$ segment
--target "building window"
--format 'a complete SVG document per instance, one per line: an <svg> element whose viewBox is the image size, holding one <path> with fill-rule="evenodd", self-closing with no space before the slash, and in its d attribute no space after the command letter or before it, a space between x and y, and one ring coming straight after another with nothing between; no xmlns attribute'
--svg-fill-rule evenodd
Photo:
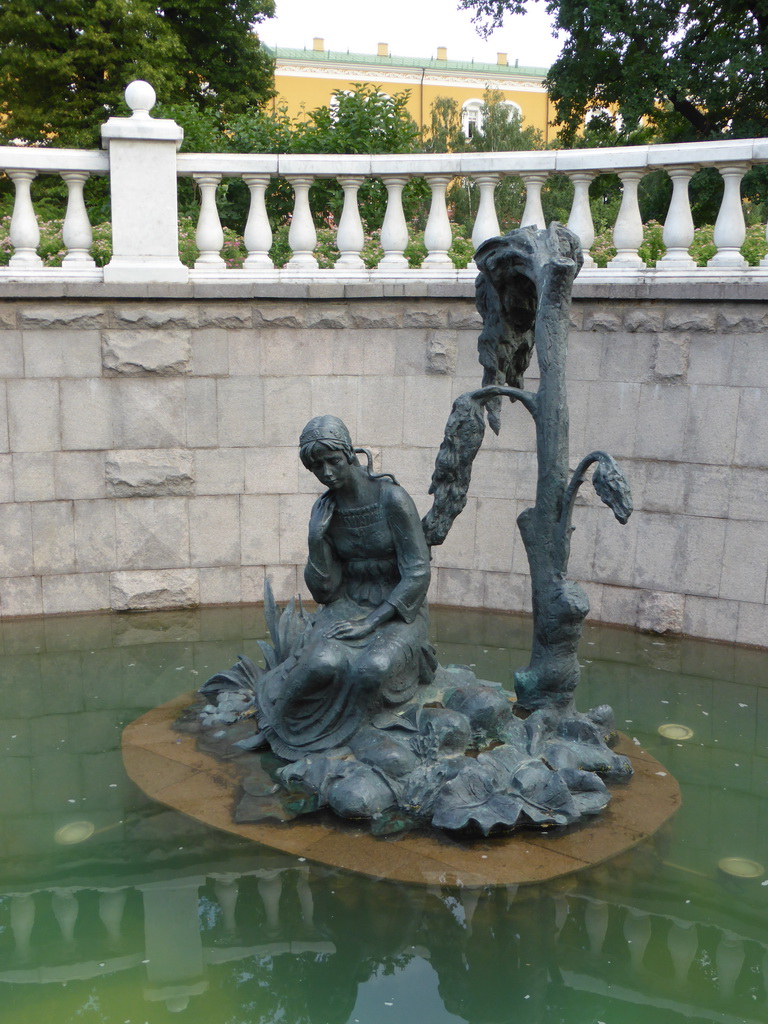
<svg viewBox="0 0 768 1024"><path fill-rule="evenodd" d="M483 128L483 113L484 101L479 98L474 98L464 102L462 106L461 119L463 132L466 138L471 139L476 132ZM522 117L521 107L512 101L503 101L502 105L508 109L511 115Z"/></svg>

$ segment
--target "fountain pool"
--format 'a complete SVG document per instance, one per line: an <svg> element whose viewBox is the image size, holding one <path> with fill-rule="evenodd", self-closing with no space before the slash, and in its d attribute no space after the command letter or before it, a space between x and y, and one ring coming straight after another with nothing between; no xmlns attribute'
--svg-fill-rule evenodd
<svg viewBox="0 0 768 1024"><path fill-rule="evenodd" d="M587 626L580 650L583 673L578 706L612 703L620 729L661 761L682 785L683 809L652 841L596 868L539 885L486 887L414 886L339 871L214 830L149 800L129 781L122 767L119 738L125 725L149 709L195 687L241 652L256 658L265 627L259 610L251 607L130 616L92 615L0 623L0 680L4 711L0 729L0 994L3 1024L156 1024L181 1019L193 1024L361 1024L400 1023L663 1024L686 1021L759 1024L768 1016L768 680L768 652ZM434 609L433 632L441 662L473 665L478 676L506 681L528 657L530 622L522 617Z"/></svg>

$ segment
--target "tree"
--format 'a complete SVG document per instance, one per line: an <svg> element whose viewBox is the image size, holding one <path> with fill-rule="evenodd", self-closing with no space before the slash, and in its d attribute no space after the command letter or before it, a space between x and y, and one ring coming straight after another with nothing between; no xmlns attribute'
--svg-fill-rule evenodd
<svg viewBox="0 0 768 1024"><path fill-rule="evenodd" d="M148 0L0 0L0 139L57 145L97 145L99 124L120 110L125 86L135 78L150 80L160 100L178 103L191 100L199 109L237 112L266 101L273 93L273 64L251 29L254 23L274 14L274 0L180 0L159 6Z"/></svg>
<svg viewBox="0 0 768 1024"><path fill-rule="evenodd" d="M465 136L461 119L461 114L457 100L451 97L439 96L433 102L430 109L430 122L423 132L423 148L425 152L434 153L461 152L467 150L469 141Z"/></svg>
<svg viewBox="0 0 768 1024"><path fill-rule="evenodd" d="M567 35L562 53L550 69L547 80L564 141L571 141L591 113L619 113L623 129L632 133L641 122L656 128L659 138L674 140L762 136L768 134L768 6L746 0L585 0L544 0L548 12L554 16L554 27ZM475 19L486 33L501 25L506 15L524 13L535 0L460 0L459 7L475 11Z"/></svg>
<svg viewBox="0 0 768 1024"><path fill-rule="evenodd" d="M458 102L451 97L437 97L431 108L430 125L424 136L424 149L429 152L503 152L537 150L544 147L541 131L531 126L524 126L520 113L504 101L503 93L490 88L485 91L479 119L470 139L464 136ZM495 198L497 214L503 231L518 226L525 204L525 187L519 178L510 176L504 178L496 188ZM455 222L463 225L468 235L471 231L479 201L477 186L470 177L455 178L448 190L448 199L454 213ZM550 202L553 192L559 192L559 183L554 179L545 188L543 199L547 213L556 218L561 215L560 203L553 210Z"/></svg>
<svg viewBox="0 0 768 1024"><path fill-rule="evenodd" d="M419 135L417 126L407 111L408 92L386 95L380 88L366 84L354 84L350 90L335 90L332 102L292 119L282 105L273 110L254 108L231 114L226 111L217 119L208 111L200 111L190 100L183 104L158 104L158 116L174 118L184 129L183 151L254 153L404 153L417 150ZM218 189L217 202L222 223L242 232L248 213L250 198L248 190L240 178L227 178ZM318 179L312 187L310 201L317 225L327 225L340 217L343 204L343 190L334 180ZM380 227L386 208L386 191L380 181L373 179L364 181L359 193L360 214L368 230ZM293 210L293 191L283 179L274 179L267 194L267 207L273 228L285 223ZM180 208L191 215L196 205L195 191L189 180L182 179L180 186ZM419 181L406 188L406 211L412 205L412 192L423 193L424 187Z"/></svg>

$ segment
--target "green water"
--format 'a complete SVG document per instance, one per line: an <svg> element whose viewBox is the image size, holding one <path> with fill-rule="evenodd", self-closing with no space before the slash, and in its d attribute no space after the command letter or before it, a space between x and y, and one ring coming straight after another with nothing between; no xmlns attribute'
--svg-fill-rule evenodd
<svg viewBox="0 0 768 1024"><path fill-rule="evenodd" d="M7 622L0 625L0 1015L1 1024L157 1024L178 1019L193 1024L486 1024L665 1024L675 1022L764 1022L768 1017L768 875L736 882L717 869L722 857L741 857L768 865L768 654L731 647L589 627L581 648L584 673L578 705L613 704L620 728L661 760L681 783L685 806L656 841L593 871L541 887L464 890L410 887L335 871L219 833L148 801L123 774L119 744L122 727L145 710L195 687L242 652L256 658L264 626L259 610L247 608L136 616L94 616ZM434 636L442 663L471 664L481 677L505 680L526 660L530 623L514 616L434 612ZM62 826L87 821L96 829L88 840L66 846L55 840ZM656 730L669 721L689 726L694 735L683 743L664 740Z"/></svg>

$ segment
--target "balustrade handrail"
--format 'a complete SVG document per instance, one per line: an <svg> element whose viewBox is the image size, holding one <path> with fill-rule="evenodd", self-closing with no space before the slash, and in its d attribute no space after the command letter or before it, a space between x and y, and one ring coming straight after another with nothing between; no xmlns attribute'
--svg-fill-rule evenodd
<svg viewBox="0 0 768 1024"><path fill-rule="evenodd" d="M348 154L180 153L177 158L178 175L190 175L199 171L216 172L231 176L253 171L281 175L307 173L324 178L336 177L340 174L357 174L373 177L400 173L419 178L431 173L445 173L460 176L492 171L512 175L531 170L545 170L551 173L567 173L579 170L590 170L596 175L615 173L619 169L647 168L660 169L695 164L700 167L729 163L768 163L768 139L739 139L675 144L651 144L636 146L462 153ZM4 150L0 147L0 166Z"/></svg>
<svg viewBox="0 0 768 1024"><path fill-rule="evenodd" d="M546 227L540 193L551 174L565 174L575 190L568 225L581 238L586 279L599 280L689 279L768 280L768 255L758 267L749 267L740 250L747 234L739 184L752 164L768 162L768 138L589 149L443 154L293 154L177 153L184 133L174 121L150 117L155 92L145 83L133 83L125 93L133 117L110 119L102 128L104 151L15 146L0 147L0 167L13 181L16 193L10 235L14 251L7 268L0 268L0 280L82 279L141 283L254 278L280 282L306 278L353 281L376 279L470 279L475 269L456 270L449 254L453 240L446 196L448 185L459 176L476 184L480 199L471 238L475 246L501 232L495 204L495 188L507 176L522 179L527 194L520 226ZM63 234L67 252L61 268L43 267L38 251L40 236L30 185L38 174L60 174L70 190ZM724 180L723 196L714 231L715 253L705 268L698 267L689 252L695 234L688 191L691 178L702 167L716 167ZM638 254L644 237L637 190L645 172L666 170L674 187L662 234L667 253L651 269ZM241 269L229 269L220 253L225 243L215 195L223 178L240 177L251 192L250 212L244 234L246 255ZM590 254L595 235L589 198L589 183L603 173L619 175L623 197L612 235L616 254L605 269L597 268ZM335 231L340 256L333 268L320 270L316 255L317 235L308 198L315 180L335 178L344 191L343 211ZM90 175L109 175L112 211L113 260L102 270L91 257L92 233L82 191ZM357 197L361 183L370 178L382 179L388 193L381 234L382 258L375 269L367 269L362 257L365 238ZM292 255L284 269L276 269L270 256L273 238L264 198L273 178L284 177L293 188L295 198L288 239ZM426 180L432 195L424 236L427 255L420 269L410 269L405 252L411 238L402 203L403 189L413 177ZM181 176L195 179L201 198L196 240L200 253L192 269L182 266L178 253L177 180Z"/></svg>

